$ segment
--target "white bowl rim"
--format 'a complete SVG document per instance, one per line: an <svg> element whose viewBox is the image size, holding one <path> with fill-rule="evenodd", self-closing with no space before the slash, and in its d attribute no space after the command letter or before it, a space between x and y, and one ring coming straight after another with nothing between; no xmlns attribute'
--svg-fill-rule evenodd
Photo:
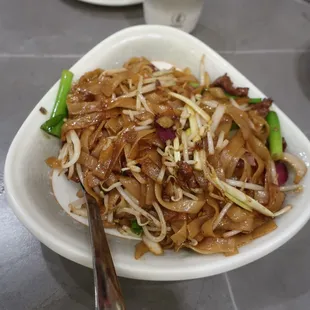
<svg viewBox="0 0 310 310"><path fill-rule="evenodd" d="M229 271L252 262L270 253L281 246L296 234L306 223L310 217L310 208L305 208L302 216L295 220L281 235L274 236L271 242L267 242L250 251L244 252L234 256L229 257L214 264L212 270L205 264L197 265L184 268L176 268L172 270L167 275L167 270L159 270L158 268L150 269L142 264L138 268L117 261L116 267L118 274L124 277L144 280L145 279L159 281L184 280L205 277ZM17 141L29 119L45 96L44 96L28 116L14 138L7 155L5 166L5 185L8 201L18 219L25 225L28 230L44 244L51 249L62 256L88 267L92 267L89 261L89 256L84 252L65 243L61 240L56 239L53 235L45 234L40 224L34 221L25 211L22 205L18 203L16 197L11 193L14 186L10 173L10 169L13 165L13 154L17 152L18 146ZM146 29L150 32L159 34L168 33L192 41L206 49L216 53L214 50L198 39L180 30L171 27L150 25L140 25L127 28L119 31L105 39L88 52L83 58L85 61L93 56L104 41L105 45L110 40L114 40L118 37L128 36ZM293 122L275 105L274 109L286 123L292 124L295 126L304 142L303 148L310 150L310 142ZM234 70L238 72L242 78L246 79L250 88L265 97L267 97L260 91L234 67L219 55L217 54L218 59L227 66L227 71ZM79 61L70 69L74 70Z"/></svg>
<svg viewBox="0 0 310 310"><path fill-rule="evenodd" d="M102 6L116 7L125 6L130 6L139 4L143 2L143 0L104 0L78 0L78 1L95 5Z"/></svg>

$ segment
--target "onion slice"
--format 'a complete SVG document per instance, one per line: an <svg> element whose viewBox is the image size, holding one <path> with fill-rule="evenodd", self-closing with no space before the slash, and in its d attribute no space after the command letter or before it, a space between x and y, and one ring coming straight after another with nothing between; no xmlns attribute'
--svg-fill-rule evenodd
<svg viewBox="0 0 310 310"><path fill-rule="evenodd" d="M81 144L78 136L75 131L76 130L70 130L66 135L68 142L73 143L74 152L73 155L67 163L63 164L62 168L65 169L65 168L69 168L70 166L75 164L79 158L81 153Z"/></svg>
<svg viewBox="0 0 310 310"><path fill-rule="evenodd" d="M142 239L145 245L147 246L151 253L155 254L156 255L161 255L163 254L163 250L159 243L152 241L145 236L143 236Z"/></svg>
<svg viewBox="0 0 310 310"><path fill-rule="evenodd" d="M291 166L292 166L296 173L294 181L295 184L298 184L305 175L307 171L307 167L306 165L301 159L294 155L284 152L282 157L281 160L286 162Z"/></svg>

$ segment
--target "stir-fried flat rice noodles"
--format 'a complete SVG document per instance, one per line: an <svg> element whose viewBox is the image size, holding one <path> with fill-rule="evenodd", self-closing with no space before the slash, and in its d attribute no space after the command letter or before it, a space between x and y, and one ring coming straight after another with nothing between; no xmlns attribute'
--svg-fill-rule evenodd
<svg viewBox="0 0 310 310"><path fill-rule="evenodd" d="M268 111L273 101L268 98L248 98L248 88L235 87L227 74L211 82L202 57L199 80L187 69L181 71L174 68L160 71L146 58L131 58L122 68L110 70L97 69L83 75L71 88L66 100L68 112L61 129L62 146L58 158L50 158L46 161L51 167L65 173L70 180L83 183L84 190L97 201L105 227L114 228L123 234L141 236L141 241L136 247L136 259L149 251L158 255L168 248L177 251L185 247L202 254L222 253L226 255L237 254L239 247L276 229L274 218L290 210L292 206L284 204L286 195L291 191L300 191L303 186L299 184L306 172L306 165L296 156L285 152L286 144L277 125L277 116ZM80 191L76 200L70 204L71 212L87 217L84 194ZM286 185L288 164L295 171L294 185Z"/></svg>

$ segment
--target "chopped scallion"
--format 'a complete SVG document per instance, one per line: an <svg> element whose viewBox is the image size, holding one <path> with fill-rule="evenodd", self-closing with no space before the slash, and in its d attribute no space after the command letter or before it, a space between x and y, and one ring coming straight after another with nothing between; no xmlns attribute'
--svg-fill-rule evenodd
<svg viewBox="0 0 310 310"><path fill-rule="evenodd" d="M61 129L65 118L66 118L68 113L67 108L66 100L69 92L71 88L71 85L73 77L73 73L67 70L63 70L62 73L58 90L55 103L49 120L42 124L41 129L48 133L57 137L60 137L61 133Z"/></svg>

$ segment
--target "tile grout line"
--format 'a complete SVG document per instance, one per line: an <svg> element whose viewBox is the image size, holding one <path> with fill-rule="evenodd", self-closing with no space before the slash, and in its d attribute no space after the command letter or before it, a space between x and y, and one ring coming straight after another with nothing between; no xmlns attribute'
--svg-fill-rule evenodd
<svg viewBox="0 0 310 310"><path fill-rule="evenodd" d="M197 300L195 308L197 310L197 308L199 304L202 293L204 289L205 280L204 280L201 286L201 287L198 299Z"/></svg>
<svg viewBox="0 0 310 310"><path fill-rule="evenodd" d="M0 53L0 58L37 58L42 59L46 58L55 59L64 58L73 59L80 58L85 55L83 54L16 54L4 53Z"/></svg>
<svg viewBox="0 0 310 310"><path fill-rule="evenodd" d="M293 54L310 53L310 49L272 49L274 50L268 49L262 49L260 50L222 50L216 51L220 54L225 55L241 55L262 54ZM43 54L39 54L23 53L25 54L19 53L16 54L12 53L0 53L0 58L9 58L7 59L14 58L27 58L50 59L58 59L62 58L73 59L80 58L85 55L83 54L46 54L48 53Z"/></svg>
<svg viewBox="0 0 310 310"><path fill-rule="evenodd" d="M234 50L228 50L218 51L218 53L223 54L233 54L237 55L256 54L293 54L298 53L296 54L306 53L310 53L310 49L261 49L259 50L238 50L232 51Z"/></svg>
<svg viewBox="0 0 310 310"><path fill-rule="evenodd" d="M239 310L236 303L234 295L232 289L230 281L228 277L227 273L224 273L224 275L228 289L229 293L233 306L234 310Z"/></svg>

